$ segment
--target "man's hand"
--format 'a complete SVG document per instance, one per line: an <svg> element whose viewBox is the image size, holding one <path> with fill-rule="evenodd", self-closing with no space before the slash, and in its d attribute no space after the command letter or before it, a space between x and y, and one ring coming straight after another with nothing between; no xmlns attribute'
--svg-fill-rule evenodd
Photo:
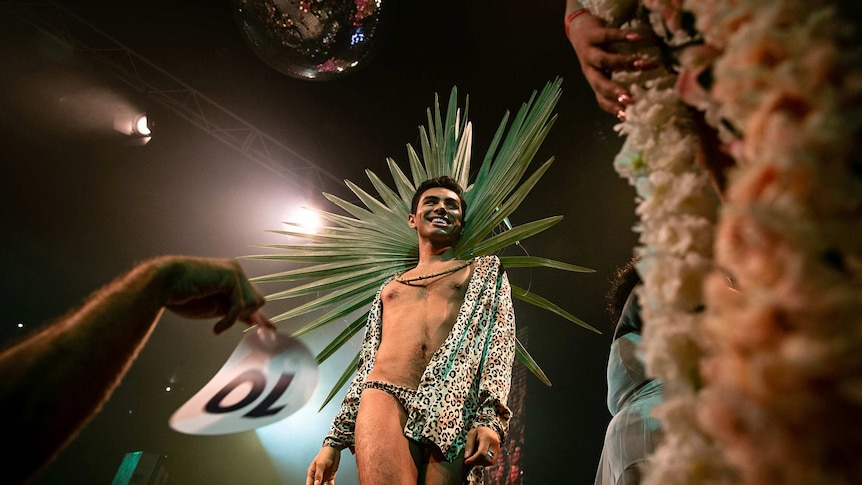
<svg viewBox="0 0 862 485"><path fill-rule="evenodd" d="M238 319L250 325L262 325L274 328L273 324L257 311L266 301L254 288L248 280L239 264L235 260L225 259L202 258L183 256L168 256L155 261L167 279L167 299L164 306L174 313L187 318L200 319L223 317L214 325L214 333L219 334L230 328Z"/></svg>
<svg viewBox="0 0 862 485"><path fill-rule="evenodd" d="M498 432L486 426L479 426L470 430L468 434L464 453L465 459L464 464L470 466L489 466L494 464L500 452L500 442Z"/></svg>
<svg viewBox="0 0 862 485"><path fill-rule="evenodd" d="M17 416L4 430L4 436L15 442L34 442L40 445L6 453L0 464L9 470L9 480L14 483L24 482L54 457L89 421L112 394L149 338L164 309L168 309L184 317L201 319L222 317L213 330L219 334L239 320L275 328L258 310L266 301L253 287L235 260L172 255L154 258L138 264L128 272L96 291L77 309L31 333L24 339L0 352L0 402L4 411L26 409L31 411ZM76 395L74 400L64 399L71 394ZM63 413L52 412L62 406Z"/></svg>
<svg viewBox="0 0 862 485"><path fill-rule="evenodd" d="M601 109L618 117L628 104L633 103L631 96L624 88L611 80L610 76L614 71L629 70L646 70L655 67L653 63L637 56L614 53L610 49L611 44L620 42L629 43L636 43L644 40L640 34L630 31L606 27L602 21L587 11L573 19L567 29L567 36L577 56L583 73L587 81L594 91L598 105Z"/></svg>
<svg viewBox="0 0 862 485"><path fill-rule="evenodd" d="M339 465L341 452L336 448L329 446L323 446L318 454L309 466L306 479L306 485L334 485L338 466Z"/></svg>

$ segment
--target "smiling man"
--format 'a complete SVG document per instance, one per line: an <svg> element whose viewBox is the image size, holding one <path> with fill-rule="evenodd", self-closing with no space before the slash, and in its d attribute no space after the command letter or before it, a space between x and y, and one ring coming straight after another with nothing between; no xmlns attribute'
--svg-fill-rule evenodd
<svg viewBox="0 0 862 485"><path fill-rule="evenodd" d="M360 484L440 484L483 483L483 467L494 463L512 415L507 405L515 347L515 321L508 278L497 256L486 256L468 260L457 260L453 252L462 230L466 208L458 182L447 175L423 181L414 194L407 223L418 232L419 260L417 266L384 282L370 309L358 368L322 448L309 467L306 485L333 484L342 450L349 447L356 455Z"/></svg>

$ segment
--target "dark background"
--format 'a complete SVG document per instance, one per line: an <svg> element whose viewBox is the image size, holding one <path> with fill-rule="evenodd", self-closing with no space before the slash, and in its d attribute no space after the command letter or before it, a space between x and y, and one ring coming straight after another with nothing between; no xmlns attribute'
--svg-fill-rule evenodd
<svg viewBox="0 0 862 485"><path fill-rule="evenodd" d="M514 114L531 93L558 76L563 78L563 94L556 110L559 116L535 163L555 157L554 165L511 219L516 224L558 214L566 216L560 224L523 244L527 252L597 269L590 275L549 270L510 270L512 282L546 297L605 332L600 336L516 301L517 325L527 329L527 346L554 384L550 388L528 375L525 408L516 411L525 428L524 483L589 483L593 478L609 416L605 404L605 368L610 329L602 298L615 268L627 260L636 241L633 191L613 170L611 162L622 141L613 130L615 119L598 109L563 32L564 2L476 1L406 1L389 5L392 27L380 42L376 57L366 67L336 80L317 82L294 79L268 66L244 43L228 0L159 0L147 2L77 2L67 10L285 146L301 161L374 192L364 172L367 167L391 183L384 159L390 156L407 171L406 143L418 144L418 130L437 92L445 100L453 86L470 99L476 168L506 109ZM93 291L144 258L170 252L232 258L261 252L251 245L285 241L265 231L279 228L287 211L303 202L334 210L311 184L294 175L290 181L235 150L89 61L80 51L64 47L17 14L20 2L0 2L0 149L2 156L2 289L7 307L2 323L2 338L6 341L66 312ZM39 477L35 483L109 483L126 452L144 450L167 455L174 484L301 483L308 462L316 453L341 396L317 414L317 407L354 350L322 365L319 391L303 411L261 431L214 437L185 436L168 428L168 417L213 376L244 334L238 327L217 338L210 334L211 322L189 322L166 314L120 388L90 425ZM155 120L156 134L148 144L136 147L117 136L86 128L99 123L105 105L135 105ZM280 270L276 263L242 261L251 277ZM353 459L344 453L338 484L356 483ZM74 103L89 106L86 121L67 117ZM305 340L315 353L323 347L326 334ZM273 302L265 308L270 315L286 310L284 302ZM55 15L47 8L27 11L43 18Z"/></svg>

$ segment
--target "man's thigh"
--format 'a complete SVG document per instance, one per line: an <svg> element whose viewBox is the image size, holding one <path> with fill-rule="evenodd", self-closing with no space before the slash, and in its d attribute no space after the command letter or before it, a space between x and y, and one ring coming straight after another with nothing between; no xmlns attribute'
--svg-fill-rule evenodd
<svg viewBox="0 0 862 485"><path fill-rule="evenodd" d="M417 483L418 473L410 448L409 441L403 434L403 428L406 422L406 413L396 399L386 392L378 389L365 389L362 394L355 427L355 451L360 484L379 484L412 485Z"/></svg>
<svg viewBox="0 0 862 485"><path fill-rule="evenodd" d="M435 446L431 445L422 445L415 442L411 441L411 449L414 459L418 459L419 475L419 479L418 483L421 485L459 485L465 482L465 475L463 463L464 458L463 451L452 462L446 461L439 449Z"/></svg>

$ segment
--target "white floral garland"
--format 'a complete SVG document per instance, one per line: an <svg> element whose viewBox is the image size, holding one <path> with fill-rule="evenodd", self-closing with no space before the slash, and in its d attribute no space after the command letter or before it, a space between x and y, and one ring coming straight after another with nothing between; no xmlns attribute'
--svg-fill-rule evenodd
<svg viewBox="0 0 862 485"><path fill-rule="evenodd" d="M697 311L705 305L704 280L713 269L712 250L718 201L711 189L709 176L698 169L695 159L700 144L689 111L675 89L677 75L664 67L640 73L615 73L614 80L628 87L636 102L627 108L625 121L615 128L627 138L623 149L614 161L614 168L636 188L639 241L634 253L639 259L637 269L643 282L639 292L644 323L644 359L648 374L659 378L664 384L664 402L655 410L662 423L665 438L652 457L647 476L648 483L667 484L688 484L705 475L719 476L725 467L712 442L698 426L694 404L700 387L699 364L703 356L702 333L704 313ZM645 52L640 45L638 54L659 58L658 39L654 33L660 22L624 2L590 2L591 12L613 24L634 30L654 40L654 48ZM617 16L621 11L635 15L622 23ZM669 42L684 42L689 39L678 37Z"/></svg>
<svg viewBox="0 0 862 485"><path fill-rule="evenodd" d="M822 2L795 0L764 2L757 0L667 0L619 1L589 1L590 11L611 23L648 34L664 29L664 43L687 42L680 26L681 10L693 12L706 43L717 52L713 65L714 85L709 98L695 105L728 142L722 119L737 127L743 141L731 144L738 167L732 176L715 238L715 205L694 162L695 140L684 108L674 88L676 74L665 71L614 76L617 81L630 86L637 103L627 109L626 121L617 127L628 139L614 166L637 190L640 239L643 315L645 323L644 348L647 371L665 383L665 403L657 410L666 434L647 471L648 484L729 483L843 483L862 474L858 414L862 407L862 276L862 185L850 162L860 124L858 111L847 111L862 95L859 50L843 56L838 46L852 31ZM732 290L717 266L732 273L741 291ZM681 58L685 68L696 69L702 60ZM702 303L709 310L705 315L690 311Z"/></svg>

